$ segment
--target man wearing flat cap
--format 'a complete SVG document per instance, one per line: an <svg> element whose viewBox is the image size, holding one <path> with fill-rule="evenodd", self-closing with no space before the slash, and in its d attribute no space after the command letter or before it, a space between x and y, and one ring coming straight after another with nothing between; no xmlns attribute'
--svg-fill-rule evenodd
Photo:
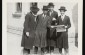
<svg viewBox="0 0 85 55"><path fill-rule="evenodd" d="M30 53L30 49L32 49L34 44L35 34L36 27L37 23L37 12L39 11L39 7L38 9L37 5L32 5L30 8L30 12L28 13L27 14L25 17L24 27L23 32L22 39L21 46L24 47L24 51L27 51L29 55ZM35 4L37 4L36 2Z"/></svg>
<svg viewBox="0 0 85 55"><path fill-rule="evenodd" d="M42 8L43 12L43 13L39 15L37 19L38 19L37 28L36 26L36 31L35 44L34 43L35 48L35 52L37 55L38 47L42 48L41 49L41 54L44 53L45 53L45 47L47 46L46 35L47 31L47 27L50 27L50 18L51 17L47 16L48 8L48 6L43 6L43 10Z"/></svg>
<svg viewBox="0 0 85 55"><path fill-rule="evenodd" d="M56 29L52 27L51 28L47 28L47 48L46 46L47 52L54 52L54 48L56 45L55 38L56 40ZM55 11L54 10L54 4L50 2L48 5L49 8L48 15L51 19L51 26L53 26L57 25L57 21L56 21L58 17L58 13Z"/></svg>
<svg viewBox="0 0 85 55"><path fill-rule="evenodd" d="M65 55L68 53L68 47L69 49L68 44L68 30L71 26L71 24L69 16L65 15L66 10L67 11L65 7L63 6L61 6L59 10L61 14L58 18L57 20L58 24L56 25L63 25L65 27L66 31L62 32L58 32L57 35L58 39L57 37L57 46L59 49L59 51L62 55L62 50L64 47Z"/></svg>

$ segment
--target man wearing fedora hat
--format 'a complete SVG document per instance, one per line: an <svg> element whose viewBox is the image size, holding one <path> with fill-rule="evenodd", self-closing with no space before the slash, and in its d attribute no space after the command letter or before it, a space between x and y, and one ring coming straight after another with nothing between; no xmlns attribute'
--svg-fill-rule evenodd
<svg viewBox="0 0 85 55"><path fill-rule="evenodd" d="M61 14L58 18L57 21L58 22L57 25L64 25L64 26L66 30L65 32L58 32L57 35L57 47L59 48L59 52L62 53L62 49L64 48L65 54L68 53L68 30L71 26L70 20L69 16L65 15L66 10L67 11L65 7L63 6L61 6L59 10Z"/></svg>
<svg viewBox="0 0 85 55"><path fill-rule="evenodd" d="M21 46L24 47L24 51L28 52L29 55L30 53L30 49L32 49L34 44L35 34L36 27L37 23L37 18L36 20L37 16L37 12L39 11L39 7L38 9L37 5L32 5L30 8L30 12L28 13L27 14L25 17L24 27L23 32L22 39ZM36 4L37 4L37 3L36 2Z"/></svg>
<svg viewBox="0 0 85 55"><path fill-rule="evenodd" d="M39 15L37 19L38 19L38 21L36 29L36 34L34 46L35 46L35 53L37 53L38 49L39 46L41 49L41 53L44 53L45 52L45 48L47 45L46 39L47 27L50 27L50 18L51 17L47 16L48 8L48 6L43 6L43 10L42 8L43 12L43 13Z"/></svg>
<svg viewBox="0 0 85 55"><path fill-rule="evenodd" d="M53 28L47 28L47 48L46 46L47 52L54 52L54 48L56 45L55 38L56 40L56 29L52 27ZM58 17L58 13L55 11L54 10L54 5L51 1L48 5L49 8L48 15L51 19L51 25L54 26L58 23L56 21Z"/></svg>

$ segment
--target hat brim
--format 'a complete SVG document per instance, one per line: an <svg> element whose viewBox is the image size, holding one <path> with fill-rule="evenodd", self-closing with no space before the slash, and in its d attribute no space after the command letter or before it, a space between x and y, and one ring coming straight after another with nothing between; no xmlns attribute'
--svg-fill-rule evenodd
<svg viewBox="0 0 85 55"><path fill-rule="evenodd" d="M54 5L48 5L49 7L52 6L56 6Z"/></svg>
<svg viewBox="0 0 85 55"><path fill-rule="evenodd" d="M30 10L35 11L39 11L39 8L30 8Z"/></svg>
<svg viewBox="0 0 85 55"><path fill-rule="evenodd" d="M47 11L49 9L43 9L41 10L46 10Z"/></svg>
<svg viewBox="0 0 85 55"><path fill-rule="evenodd" d="M41 9L44 10L49 10L47 9Z"/></svg>
<svg viewBox="0 0 85 55"><path fill-rule="evenodd" d="M66 9L58 9L61 10L68 11Z"/></svg>

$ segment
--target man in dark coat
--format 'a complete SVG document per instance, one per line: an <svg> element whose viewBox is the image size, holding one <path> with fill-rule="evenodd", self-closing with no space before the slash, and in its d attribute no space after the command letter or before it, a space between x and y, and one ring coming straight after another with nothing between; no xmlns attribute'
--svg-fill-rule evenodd
<svg viewBox="0 0 85 55"><path fill-rule="evenodd" d="M70 19L69 17L65 15L66 8L63 6L61 6L59 10L60 10L61 15L59 16L57 20L59 26L60 25L64 25L64 26L66 30L67 31L61 32L57 32L57 47L59 48L59 52L62 53L62 48L64 48L65 52L65 54L68 53L68 30L71 26Z"/></svg>
<svg viewBox="0 0 85 55"><path fill-rule="evenodd" d="M37 53L38 49L39 46L41 49L41 53L44 53L45 51L45 47L47 46L46 35L47 31L47 27L50 27L50 18L51 17L47 16L48 8L48 6L43 6L43 13L39 15L37 19L38 19L38 21L36 29L36 34L34 46L35 46L35 50L36 52L34 53Z"/></svg>
<svg viewBox="0 0 85 55"><path fill-rule="evenodd" d="M47 42L48 46L46 48L48 53L49 52L53 52L54 50L55 45L56 47L55 43L56 31L56 29L54 28L47 28ZM54 4L53 3L49 3L48 6L49 8L48 15L51 19L51 25L53 25L53 26L57 25L57 21L56 21L58 17L58 13L52 9L54 9Z"/></svg>
<svg viewBox="0 0 85 55"><path fill-rule="evenodd" d="M36 27L37 23L37 18L36 20L37 14L38 10L39 12L39 7L38 9L37 5L32 4L34 5L31 7L30 8L31 11L28 13L27 14L25 17L24 27L22 39L21 46L25 48L23 49L28 51L28 54L30 54L30 49L32 49L34 44L35 34ZM35 4L36 4L36 3L35 2Z"/></svg>

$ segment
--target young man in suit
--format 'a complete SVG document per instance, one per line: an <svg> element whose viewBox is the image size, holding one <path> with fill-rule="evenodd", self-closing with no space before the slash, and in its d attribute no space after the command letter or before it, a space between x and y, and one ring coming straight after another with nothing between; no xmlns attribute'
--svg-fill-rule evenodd
<svg viewBox="0 0 85 55"><path fill-rule="evenodd" d="M56 45L55 38L56 40L56 29L52 27L53 28L47 28L47 45L46 50L47 48L47 52L49 52L53 53L54 52L54 48ZM48 6L49 8L48 15L51 19L51 25L53 26L57 25L57 21L56 21L58 17L58 13L55 11L54 10L54 4L53 3L49 3Z"/></svg>
<svg viewBox="0 0 85 55"><path fill-rule="evenodd" d="M65 7L63 6L61 6L59 10L60 10L61 15L58 17L57 22L58 22L57 25L63 25L66 30L67 31L62 32L58 32L57 35L58 39L57 37L57 46L59 49L59 51L62 55L62 49L64 49L65 53L65 55L68 53L68 47L69 49L68 44L68 30L71 26L71 24L69 16L65 15L66 10L67 11Z"/></svg>
<svg viewBox="0 0 85 55"><path fill-rule="evenodd" d="M23 32L22 39L21 46L25 48L24 49L23 51L29 52L27 53L30 54L30 49L32 49L34 44L35 34L35 32L37 23L36 19L37 21L36 16L37 18L37 13L39 10L38 6L37 8L37 3L33 3L31 7L30 8L31 11L28 13L27 14L25 17L24 27Z"/></svg>
<svg viewBox="0 0 85 55"><path fill-rule="evenodd" d="M51 17L47 16L48 8L48 6L43 6L43 10L42 8L43 11L44 12L37 17L38 20L36 30L36 34L34 46L35 46L35 54L37 54L38 48L39 46L41 49L41 54L45 53L45 47L47 46L46 35L47 31L47 27L50 27L50 18Z"/></svg>

